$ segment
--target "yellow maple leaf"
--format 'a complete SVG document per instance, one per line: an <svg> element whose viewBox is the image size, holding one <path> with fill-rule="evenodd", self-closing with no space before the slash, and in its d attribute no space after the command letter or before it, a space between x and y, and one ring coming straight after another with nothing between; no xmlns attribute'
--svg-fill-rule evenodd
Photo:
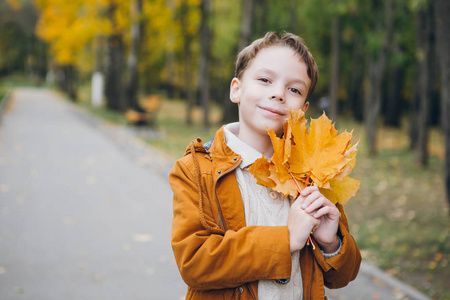
<svg viewBox="0 0 450 300"><path fill-rule="evenodd" d="M321 188L320 192L329 200L334 204L339 203L344 205L347 204L348 200L355 195L360 185L360 181L359 181L348 176L346 176L341 179L331 179L329 183L330 183L330 189Z"/></svg>
<svg viewBox="0 0 450 300"><path fill-rule="evenodd" d="M260 184L273 189L285 195L296 197L299 192L300 186L315 185L319 187L322 194L334 203L346 204L359 188L359 181L347 176L353 171L356 164L357 144L351 145L352 132L344 132L339 134L330 120L323 114L319 119L311 119L310 129L307 126L303 110L290 112L290 116L284 126L284 135L278 138L273 130L267 130L273 145L274 153L269 163L264 156L256 161L249 169Z"/></svg>
<svg viewBox="0 0 450 300"><path fill-rule="evenodd" d="M251 171L249 171L253 174L257 174L259 175L254 177L257 179L257 184L259 184L267 187L272 188L276 187L276 183L272 180L270 178L271 174L270 169L270 164L263 155L263 157L261 158L256 160L251 166Z"/></svg>
<svg viewBox="0 0 450 300"><path fill-rule="evenodd" d="M350 160L344 155L351 140L351 134L347 132L337 135L337 131L331 123L324 113L320 118L311 120L310 130L305 130L305 124L300 124L300 130L294 132L293 138L295 145L292 149L289 161L289 166L292 173L297 174L306 174L311 171L311 178L316 185L321 188L332 178L338 174Z"/></svg>

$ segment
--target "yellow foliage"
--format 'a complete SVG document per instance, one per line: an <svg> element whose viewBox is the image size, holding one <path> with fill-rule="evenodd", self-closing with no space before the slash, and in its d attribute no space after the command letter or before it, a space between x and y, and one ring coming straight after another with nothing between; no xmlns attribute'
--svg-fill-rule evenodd
<svg viewBox="0 0 450 300"><path fill-rule="evenodd" d="M96 36L106 36L114 32L122 32L129 28L130 22L129 5L129 1L121 0L98 0L94 1L86 0L75 0L71 1L59 0L33 0L40 11L40 16L36 28L37 35L48 43L57 64L78 64L80 54L85 50L87 45L92 44ZM114 15L113 20L109 19L107 13L110 4L116 4L117 8Z"/></svg>
<svg viewBox="0 0 450 300"><path fill-rule="evenodd" d="M331 202L345 204L354 195L359 188L359 181L347 176L352 172L356 162L357 145L351 145L352 134L346 131L338 135L337 131L331 121L323 114L320 118L311 120L310 129L306 125L306 120L302 110L290 112L290 116L285 124L283 138L278 138L273 130L267 130L273 145L274 153L269 163L264 157L257 160L248 170L257 178L257 183L273 189L287 196L296 197L299 191L299 183L304 186L313 184L319 188L323 195L327 197Z"/></svg>
<svg viewBox="0 0 450 300"><path fill-rule="evenodd" d="M130 42L132 22L137 18L142 21L144 28L141 47L142 58L139 63L139 70L145 70L152 69L159 78L169 80L175 84L183 85L183 77L184 65L177 57L183 57L185 50L184 38L186 33L192 41L196 39L200 22L200 8L201 0L175 0L171 1L161 0L143 1L141 14L137 16L131 14L131 0L32 0L40 12L35 31L42 40L47 42L55 63L64 65L69 64L75 65L79 69L86 72L92 70L94 63L95 51L99 41L112 34L122 34L125 50ZM178 59L172 60L171 73L161 71L154 68L162 68L160 63L168 54ZM187 4L186 15L186 21L183 28L177 15L182 3ZM192 63L195 63L195 56L198 49L192 46ZM19 0L7 0L11 3L15 3Z"/></svg>

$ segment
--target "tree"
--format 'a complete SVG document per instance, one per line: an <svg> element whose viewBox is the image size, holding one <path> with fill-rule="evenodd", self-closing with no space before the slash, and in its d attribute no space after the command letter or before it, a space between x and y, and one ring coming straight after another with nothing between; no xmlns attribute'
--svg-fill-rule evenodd
<svg viewBox="0 0 450 300"><path fill-rule="evenodd" d="M203 0L201 4L201 12L200 37L200 49L199 72L199 78L198 82L200 91L200 94L203 111L203 124L206 129L210 126L209 117L209 103L210 99L209 82L209 75L208 73L210 61L211 30L209 22L210 15L211 9L211 0Z"/></svg>
<svg viewBox="0 0 450 300"><path fill-rule="evenodd" d="M108 8L108 15L112 25L112 32L107 38L106 74L105 77L105 94L108 108L117 111L124 111L126 108L126 103L123 96L122 78L123 60L123 45L122 34L117 29L117 23L115 17L117 8L117 4L111 1Z"/></svg>
<svg viewBox="0 0 450 300"><path fill-rule="evenodd" d="M142 0L133 0L131 3L131 17L132 21L131 30L131 43L127 62L128 66L128 78L126 87L125 91L126 103L127 107L131 107L135 108L139 106L138 99L139 75L138 71L139 51L141 41L142 21L141 23L142 4Z"/></svg>
<svg viewBox="0 0 450 300"><path fill-rule="evenodd" d="M243 1L242 10L241 20L241 24L239 40L239 46L238 52L239 52L245 47L249 44L251 38L252 30L253 13L254 7L254 0L245 0L247 1Z"/></svg>
<svg viewBox="0 0 450 300"><path fill-rule="evenodd" d="M416 160L419 165L426 166L428 162L428 141L429 121L430 105L432 86L435 80L432 79L433 74L435 50L434 43L434 10L433 3L431 2L426 4L423 10L419 11L418 18L418 27L417 29L419 46L418 51L419 84L418 84L420 100L417 118L417 131Z"/></svg>
<svg viewBox="0 0 450 300"><path fill-rule="evenodd" d="M28 1L17 1L10 0L0 2L0 77L17 72L26 72L31 76L39 81L43 80L46 74L47 50L45 44L34 35L34 29L38 18L36 8Z"/></svg>
<svg viewBox="0 0 450 300"><path fill-rule="evenodd" d="M364 78L365 67L364 60L364 55L362 47L362 39L360 36L354 43L352 50L351 71L349 82L349 92L348 96L350 104L350 107L353 112L354 118L358 121L362 122L364 119L364 98L362 89Z"/></svg>
<svg viewBox="0 0 450 300"><path fill-rule="evenodd" d="M254 11L254 0L247 0L242 2L241 11L240 30L237 54L243 49L248 46L251 40L253 19ZM238 106L230 101L224 101L224 112L222 122L225 123L233 122L238 120Z"/></svg>
<svg viewBox="0 0 450 300"><path fill-rule="evenodd" d="M386 108L385 115L384 124L388 126L396 127L400 127L400 119L402 111L403 104L403 100L402 91L405 74L404 66L394 58L402 56L400 46L394 42L393 50L392 65L390 69L390 75L388 78L390 84L387 84L387 100L385 103Z"/></svg>
<svg viewBox="0 0 450 300"><path fill-rule="evenodd" d="M76 66L78 57L88 41L92 39L90 27L83 24L87 15L82 13L83 4L78 2L62 2L54 0L42 1L44 0L34 0L40 12L40 16L36 28L36 32L38 36L48 43L56 65L57 73L56 79L59 86L72 100L77 100L77 86L76 81L77 75L77 70ZM73 36L77 37L75 40Z"/></svg>
<svg viewBox="0 0 450 300"><path fill-rule="evenodd" d="M192 73L193 75L193 55L192 46L195 36L197 32L197 26L190 21L192 18L191 16L194 9L190 4L188 0L181 0L181 2L179 5L178 11L181 33L183 54L184 60L183 66L184 86L184 91L186 99L186 111L185 120L188 125L193 124L192 115L193 109L195 105L194 83ZM195 10L199 9L195 3Z"/></svg>
<svg viewBox="0 0 450 300"><path fill-rule="evenodd" d="M336 123L338 115L338 109L339 87L339 73L340 51L340 18L338 14L334 14L331 26L331 57L330 92L330 109L329 114L331 119L333 119Z"/></svg>
<svg viewBox="0 0 450 300"><path fill-rule="evenodd" d="M435 5L436 30L437 46L437 50L439 57L439 62L441 74L441 93L444 115L444 124L445 152L445 168L444 166L445 176L444 180L446 191L447 199L450 204L450 124L449 120L450 116L450 40L450 17L450 2L446 0L436 0Z"/></svg>
<svg viewBox="0 0 450 300"><path fill-rule="evenodd" d="M369 63L368 72L369 86L366 93L365 100L365 123L369 152L370 155L375 155L376 151L376 141L377 123L380 111L381 101L382 80L385 71L386 61L393 30L393 13L392 8L393 0L385 0L384 12L385 16L385 26L383 26L381 17L376 18L374 32L379 35L374 37L376 38L380 37L384 31L384 38L378 40L382 42L369 52ZM373 8L374 11L379 13L383 11L381 8L376 5Z"/></svg>
<svg viewBox="0 0 450 300"><path fill-rule="evenodd" d="M33 0L40 13L36 28L36 34L43 40L48 43L49 51L52 57L52 63L57 71L57 80L62 89L72 98L76 98L77 85L75 80L80 70L87 71L92 71L94 63L94 55L85 54L91 50L88 45L92 44L96 37L104 35L111 31L111 27L107 19L103 16L104 4L86 0L70 1L48 0Z"/></svg>

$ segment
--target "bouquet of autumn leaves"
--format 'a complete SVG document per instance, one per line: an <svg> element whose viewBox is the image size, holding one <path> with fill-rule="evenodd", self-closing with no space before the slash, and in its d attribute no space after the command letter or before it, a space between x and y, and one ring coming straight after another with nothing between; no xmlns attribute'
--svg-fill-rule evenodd
<svg viewBox="0 0 450 300"><path fill-rule="evenodd" d="M337 131L334 126L324 113L319 119L311 119L310 128L306 125L307 121L302 110L291 111L289 117L284 126L284 135L279 139L273 130L268 130L274 149L274 154L269 162L264 156L256 161L249 169L259 184L274 189L287 197L291 196L296 198L303 187L314 185L318 187L321 193L333 203L346 204L351 197L355 195L361 182L348 176L353 170L356 164L357 144L351 145L352 133L346 131L338 135Z"/></svg>

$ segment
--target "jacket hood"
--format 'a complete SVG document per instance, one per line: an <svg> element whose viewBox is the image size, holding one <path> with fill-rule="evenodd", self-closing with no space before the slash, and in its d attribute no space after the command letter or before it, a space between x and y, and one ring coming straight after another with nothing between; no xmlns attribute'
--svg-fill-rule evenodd
<svg viewBox="0 0 450 300"><path fill-rule="evenodd" d="M202 139L198 137L198 138L192 141L186 148L184 156L191 154L193 149L195 150L195 152L203 153L207 153L207 151L203 145ZM192 146L193 143L193 148Z"/></svg>

